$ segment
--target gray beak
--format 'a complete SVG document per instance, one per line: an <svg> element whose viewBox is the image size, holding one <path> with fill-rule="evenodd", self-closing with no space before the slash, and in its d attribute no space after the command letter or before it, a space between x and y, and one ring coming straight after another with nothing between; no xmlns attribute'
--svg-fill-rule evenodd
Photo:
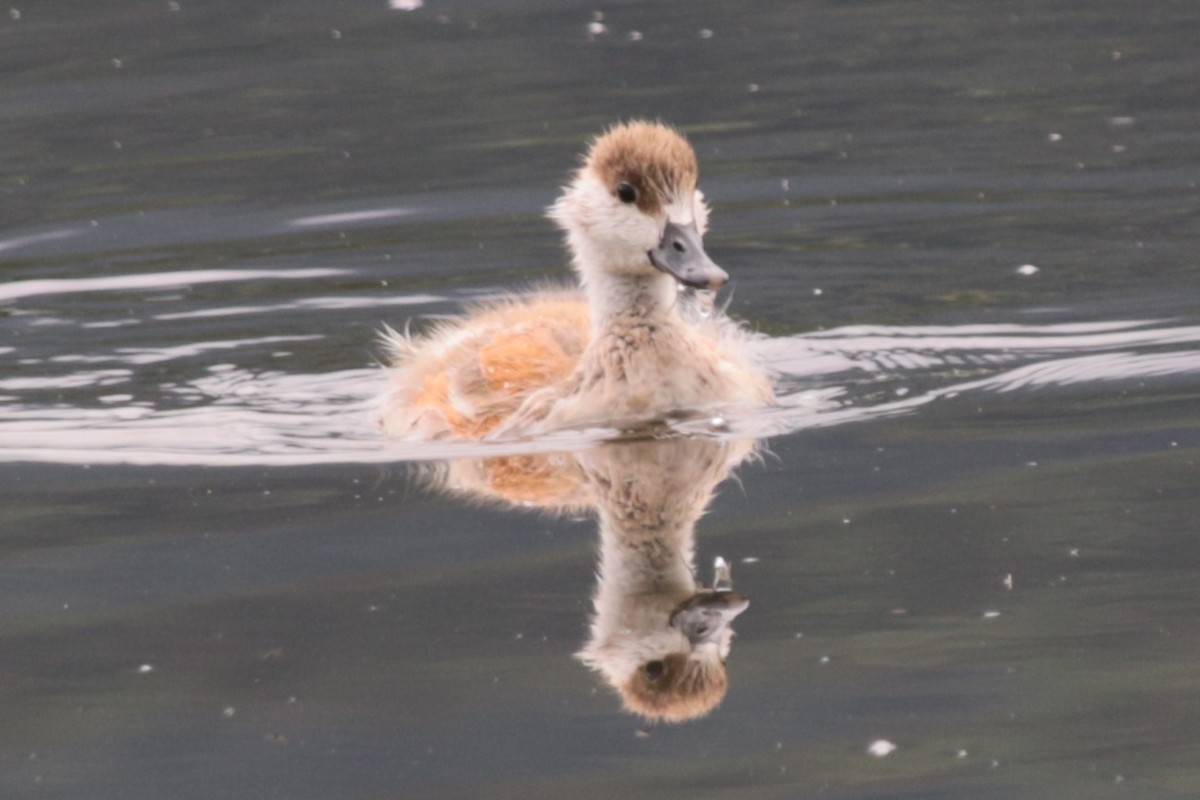
<svg viewBox="0 0 1200 800"><path fill-rule="evenodd" d="M682 604L672 613L669 624L684 633L692 645L718 642L721 634L736 617L748 608L749 600L745 595L732 591L704 591L692 596Z"/></svg>
<svg viewBox="0 0 1200 800"><path fill-rule="evenodd" d="M696 289L719 290L728 280L728 274L711 260L704 251L700 235L694 222L682 225L668 221L659 245L648 253L651 262L659 270L671 275L683 285Z"/></svg>

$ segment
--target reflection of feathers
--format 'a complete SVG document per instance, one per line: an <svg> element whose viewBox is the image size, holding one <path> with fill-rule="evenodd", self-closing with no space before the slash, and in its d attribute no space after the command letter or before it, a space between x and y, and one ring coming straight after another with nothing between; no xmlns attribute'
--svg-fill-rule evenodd
<svg viewBox="0 0 1200 800"><path fill-rule="evenodd" d="M719 484L735 466L756 453L755 442L678 437L607 444L584 452L504 456L421 467L422 480L428 484L460 496L522 508L573 513L594 509L600 522L600 563L589 640L576 656L616 690L627 710L651 720L678 722L707 714L721 701L729 685L725 664L734 634L727 623L743 609L745 601L729 603L733 592L707 590L697 585L693 570L695 527ZM701 619L714 622L701 638L694 627L674 622L695 608L734 608ZM716 575L722 591L730 588L727 567Z"/></svg>
<svg viewBox="0 0 1200 800"><path fill-rule="evenodd" d="M565 453L502 456L420 464L415 467L418 482L430 489L445 491L465 499L554 513L577 513L594 508L594 498L573 456Z"/></svg>
<svg viewBox="0 0 1200 800"><path fill-rule="evenodd" d="M718 485L733 468L756 450L750 440L722 442L704 438L678 438L604 446L577 456L594 495L600 521L601 561L589 640L577 656L616 689L626 709L650 720L677 722L708 714L724 697L728 684L725 662L732 643L733 630L725 625L738 611L724 617L710 641L692 641L672 620L674 613L701 593L693 574L695 527Z"/></svg>
<svg viewBox="0 0 1200 800"><path fill-rule="evenodd" d="M728 689L728 678L724 660L697 660L681 652L675 652L663 657L661 668L635 670L623 686L617 687L627 710L634 712L649 720L659 720L667 722L682 722L707 715L722 701Z"/></svg>

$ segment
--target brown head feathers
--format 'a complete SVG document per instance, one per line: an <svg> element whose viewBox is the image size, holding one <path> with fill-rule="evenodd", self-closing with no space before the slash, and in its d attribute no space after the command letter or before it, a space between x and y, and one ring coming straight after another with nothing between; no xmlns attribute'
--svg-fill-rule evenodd
<svg viewBox="0 0 1200 800"><path fill-rule="evenodd" d="M622 188L623 183L632 188L638 208L645 213L654 214L673 199L691 193L696 188L698 169L695 154L687 140L674 129L664 124L644 121L632 121L614 127L594 141L586 157L584 171L594 173L615 196L621 197L622 190L628 196L629 188Z"/></svg>

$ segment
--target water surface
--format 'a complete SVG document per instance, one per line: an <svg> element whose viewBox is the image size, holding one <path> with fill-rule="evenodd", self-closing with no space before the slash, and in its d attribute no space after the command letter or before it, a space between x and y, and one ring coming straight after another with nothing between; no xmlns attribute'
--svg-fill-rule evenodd
<svg viewBox="0 0 1200 800"><path fill-rule="evenodd" d="M134 3L18 5L0 23L0 510L0 786L9 798L484 797L1187 798L1200 791L1197 682L1200 545L1196 543L1200 153L1200 13L1188 3L716 2L625 4L435 2L408 12L385 3ZM590 135L634 115L671 120L695 143L714 216L708 250L735 278L729 310L764 336L756 346L780 385L781 408L732 423L736 434L767 436L762 457L739 468L698 524L697 564L724 555L753 606L737 620L726 699L708 718L679 725L645 725L573 657L586 638L597 546L591 515L524 512L429 491L417 465L496 452L382 442L371 425L382 324L423 326L471 301L569 276L552 226L541 217ZM570 436L529 449L586 448ZM886 758L867 753L878 739L897 745Z"/></svg>

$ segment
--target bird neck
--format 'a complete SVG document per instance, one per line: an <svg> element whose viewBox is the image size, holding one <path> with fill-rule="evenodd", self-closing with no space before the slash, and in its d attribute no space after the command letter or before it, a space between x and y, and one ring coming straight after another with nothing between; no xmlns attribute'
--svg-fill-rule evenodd
<svg viewBox="0 0 1200 800"><path fill-rule="evenodd" d="M664 319L674 314L678 293L677 284L670 276L649 268L648 257L643 253L616 253L604 251L579 235L568 235L573 263L587 298L594 332L606 331L615 321L632 319L650 321Z"/></svg>

